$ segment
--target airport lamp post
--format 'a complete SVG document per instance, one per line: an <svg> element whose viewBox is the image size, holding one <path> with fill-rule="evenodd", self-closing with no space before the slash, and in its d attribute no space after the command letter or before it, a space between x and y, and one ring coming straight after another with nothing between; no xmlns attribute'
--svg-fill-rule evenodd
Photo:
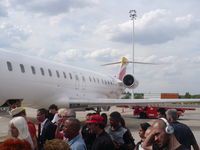
<svg viewBox="0 0 200 150"><path fill-rule="evenodd" d="M130 10L129 13L131 15L129 15L131 19L132 21L133 19L133 27L132 40L132 45L133 43L132 48L132 62L133 60L132 68L133 76L134 74L134 20L135 20L137 15L136 14L136 10ZM134 99L134 90L132 90L132 99Z"/></svg>

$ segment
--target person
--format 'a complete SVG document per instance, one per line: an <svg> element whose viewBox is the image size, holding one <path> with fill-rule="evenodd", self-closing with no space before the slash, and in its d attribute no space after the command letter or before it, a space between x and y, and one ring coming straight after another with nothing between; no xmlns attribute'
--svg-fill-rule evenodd
<svg viewBox="0 0 200 150"><path fill-rule="evenodd" d="M111 139L111 138L108 133L106 133L104 129L105 127L105 125L104 118L102 117L98 114L94 115L92 115L86 123L88 123L89 127L89 128L92 132L96 134L96 139L95 139L91 149L94 150L114 150L115 148L115 147Z"/></svg>
<svg viewBox="0 0 200 150"><path fill-rule="evenodd" d="M66 138L64 136L63 130L64 122L69 118L75 118L76 116L76 115L75 111L71 110L72 109L68 110L65 108L61 108L58 110L58 114L59 118L56 124L57 126L56 130L55 135L56 138L66 140Z"/></svg>
<svg viewBox="0 0 200 150"><path fill-rule="evenodd" d="M40 128L39 129L40 131L38 136L38 140L39 150L43 150L43 146L46 140L49 140L54 139L55 135L55 132L56 126L47 118L48 112L45 108L40 108L42 109L38 109L37 112L37 119L40 123L41 122Z"/></svg>
<svg viewBox="0 0 200 150"><path fill-rule="evenodd" d="M20 116L25 117L23 118L27 121L29 132L33 142L34 149L35 149L39 148L37 146L37 142L36 129L35 125L33 121L27 119L26 114L26 109L23 107L18 107L14 109L13 108L10 112L10 114L12 117L16 117Z"/></svg>
<svg viewBox="0 0 200 150"><path fill-rule="evenodd" d="M177 139L180 143L184 145L189 149L191 149L191 145L192 146L194 150L199 150L199 147L196 140L194 135L191 130L187 125L177 121L178 117L178 113L176 109L169 109L166 111L166 115L168 122L169 120L170 125L173 126L174 130L174 133Z"/></svg>
<svg viewBox="0 0 200 150"><path fill-rule="evenodd" d="M142 148L142 144L145 139L145 133L147 129L151 126L149 123L145 122L146 123L141 123L139 128L139 132L138 133L141 139L136 145L134 149L135 150L145 150Z"/></svg>
<svg viewBox="0 0 200 150"><path fill-rule="evenodd" d="M58 112L58 108L57 105L53 104L51 106L50 104L48 111L49 111L48 118L51 122L52 120L52 123L56 123L57 122L59 118L57 112Z"/></svg>
<svg viewBox="0 0 200 150"><path fill-rule="evenodd" d="M7 139L1 143L0 144L0 150L32 150L30 143L28 141L21 139Z"/></svg>
<svg viewBox="0 0 200 150"><path fill-rule="evenodd" d="M74 150L87 150L85 143L82 137L79 133L81 126L81 124L79 120L74 118L70 118L66 120L64 124L64 128L63 129L65 138L68 139L68 143L71 149Z"/></svg>
<svg viewBox="0 0 200 150"><path fill-rule="evenodd" d="M115 148L118 150L122 150L126 149L127 150L135 148L133 147L132 146L132 137L131 139L130 134L126 128L121 125L125 124L126 123L122 121L122 117L121 117L120 113L115 111L110 114L110 128L108 129L108 133L111 137L112 140L115 145Z"/></svg>
<svg viewBox="0 0 200 150"><path fill-rule="evenodd" d="M158 118L166 118L166 109L161 107L162 108L158 108L157 110L157 114Z"/></svg>
<svg viewBox="0 0 200 150"><path fill-rule="evenodd" d="M128 135L127 137L130 141L129 147L130 149L134 149L135 145L135 140L132 135L130 130L126 127L126 125L125 121L123 117L121 117L121 121L120 122L121 126L125 128L126 130L127 128L127 134L128 132L127 136Z"/></svg>
<svg viewBox="0 0 200 150"><path fill-rule="evenodd" d="M65 141L58 139L55 139L51 140L47 140L44 145L44 150L71 150L69 146Z"/></svg>
<svg viewBox="0 0 200 150"><path fill-rule="evenodd" d="M170 126L169 122L164 118L160 118L153 122L152 126L151 131L144 141L142 145L143 148L146 149L146 147L152 146L152 150L162 149L169 150L188 150L185 146L179 143L174 134L174 130L172 126ZM153 146L156 144L156 147Z"/></svg>
<svg viewBox="0 0 200 150"><path fill-rule="evenodd" d="M91 131L87 122L93 114L94 113L88 113L86 116L86 122L83 126L81 130L81 134L83 138L87 148L87 150L91 150L92 146L93 143L96 137L96 134Z"/></svg>
<svg viewBox="0 0 200 150"><path fill-rule="evenodd" d="M107 126L108 118L106 113L102 113L101 116L102 116L104 120L105 126Z"/></svg>
<svg viewBox="0 0 200 150"><path fill-rule="evenodd" d="M25 140L29 142L31 146L32 149L34 149L33 142L29 133L27 122L24 118L25 117L18 116L20 117L15 117L10 120L9 125L9 129L8 134L10 138L19 139Z"/></svg>
<svg viewBox="0 0 200 150"><path fill-rule="evenodd" d="M68 109L68 113L67 117L70 118L76 118L76 112L72 109Z"/></svg>

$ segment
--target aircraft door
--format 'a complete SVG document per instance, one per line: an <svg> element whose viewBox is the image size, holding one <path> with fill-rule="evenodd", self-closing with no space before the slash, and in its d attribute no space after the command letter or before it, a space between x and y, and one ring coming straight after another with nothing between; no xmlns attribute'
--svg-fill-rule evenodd
<svg viewBox="0 0 200 150"><path fill-rule="evenodd" d="M84 75L80 74L80 85L81 83L80 88L81 96L85 97L86 89L86 79Z"/></svg>
<svg viewBox="0 0 200 150"><path fill-rule="evenodd" d="M77 97L79 95L80 85L80 76L79 78L78 74L75 73L75 89L77 92Z"/></svg>

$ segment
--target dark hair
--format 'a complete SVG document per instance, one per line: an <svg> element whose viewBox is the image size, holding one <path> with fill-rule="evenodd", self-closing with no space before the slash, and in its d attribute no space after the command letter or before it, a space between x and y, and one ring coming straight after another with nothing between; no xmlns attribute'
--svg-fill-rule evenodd
<svg viewBox="0 0 200 150"><path fill-rule="evenodd" d="M121 122L122 119L120 118L122 118L120 113L116 111L114 113L113 111L110 115L110 117L111 117L116 120L116 121Z"/></svg>
<svg viewBox="0 0 200 150"><path fill-rule="evenodd" d="M81 123L78 119L74 118L68 118L70 119L66 119L70 121L72 126L74 130L79 131L81 127Z"/></svg>
<svg viewBox="0 0 200 150"><path fill-rule="evenodd" d="M141 123L140 126L142 130L146 131L151 125L149 123L145 122L146 123Z"/></svg>
<svg viewBox="0 0 200 150"><path fill-rule="evenodd" d="M45 118L49 117L48 116L48 112L45 108L42 108L37 110L41 115L45 115Z"/></svg>
<svg viewBox="0 0 200 150"><path fill-rule="evenodd" d="M121 117L121 118L120 122L122 127L126 128L126 126L124 118Z"/></svg>
<svg viewBox="0 0 200 150"><path fill-rule="evenodd" d="M102 116L104 120L103 120L105 124L106 126L107 124L107 119L108 121L107 116L107 114L106 113L102 113L101 116L101 118Z"/></svg>
<svg viewBox="0 0 200 150"><path fill-rule="evenodd" d="M92 113L87 113L86 117L87 116L90 116L94 114Z"/></svg>
<svg viewBox="0 0 200 150"><path fill-rule="evenodd" d="M58 108L57 105L53 104L49 106L49 109L55 109L57 112Z"/></svg>
<svg viewBox="0 0 200 150"><path fill-rule="evenodd" d="M165 114L166 110L165 108L160 108L156 110L158 111L156 112L158 112L163 115L167 115Z"/></svg>

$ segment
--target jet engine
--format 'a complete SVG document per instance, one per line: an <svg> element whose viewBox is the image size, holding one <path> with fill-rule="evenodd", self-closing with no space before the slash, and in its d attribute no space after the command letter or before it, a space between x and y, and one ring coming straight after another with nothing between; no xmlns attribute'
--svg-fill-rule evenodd
<svg viewBox="0 0 200 150"><path fill-rule="evenodd" d="M128 74L124 76L123 80L122 80L125 87L128 88L133 89L137 87L139 83L135 78L133 75L129 74Z"/></svg>

